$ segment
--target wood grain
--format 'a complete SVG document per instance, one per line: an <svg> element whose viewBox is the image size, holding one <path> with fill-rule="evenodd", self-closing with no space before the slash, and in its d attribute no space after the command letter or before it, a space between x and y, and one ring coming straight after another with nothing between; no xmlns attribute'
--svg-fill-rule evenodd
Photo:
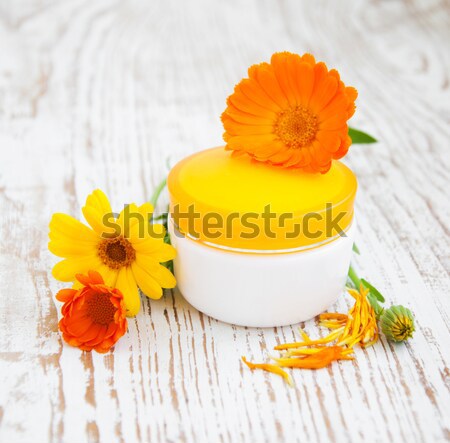
<svg viewBox="0 0 450 443"><path fill-rule="evenodd" d="M8 0L0 2L0 288L0 325L0 442L215 442L312 441L442 442L450 440L449 299L450 292L449 191L449 4L445 1L250 1L206 2L82 1ZM222 143L220 117L226 97L251 64L265 60L276 50L308 51L340 70L343 79L359 89L358 110L352 124L377 136L379 144L353 147L346 160L359 176L358 214L359 232L357 266L394 303L405 304L416 314L417 333L406 345L393 345L383 340L368 350L357 350L357 360L340 362L326 370L294 372L296 388L290 389L277 377L247 370L239 361L241 355L261 361L273 345L296 337L296 326L271 329L246 329L217 322L191 308L177 291L169 291L160 301L143 300L142 312L129 323L129 332L109 355L83 353L64 344L57 330L57 308L53 295L63 286L51 278L50 269L56 260L47 250L47 226L52 212L66 212L78 216L86 195L97 186L105 190L117 208L128 201L144 202L171 165L190 152ZM344 296L335 307L344 310L349 302ZM315 322L305 323L306 331L315 334Z"/></svg>

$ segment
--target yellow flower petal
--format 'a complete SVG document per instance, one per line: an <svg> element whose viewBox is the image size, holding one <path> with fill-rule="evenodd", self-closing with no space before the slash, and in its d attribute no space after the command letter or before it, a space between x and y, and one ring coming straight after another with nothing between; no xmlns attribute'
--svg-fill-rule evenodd
<svg viewBox="0 0 450 443"><path fill-rule="evenodd" d="M159 242L163 242L166 232L165 227L161 224L148 224L144 230L139 230L137 225L134 225L130 232L130 238L133 242L138 243L144 242L152 240Z"/></svg>
<svg viewBox="0 0 450 443"><path fill-rule="evenodd" d="M96 233L100 236L105 232L104 217L106 215L95 208L91 206L85 206L82 208L82 212L85 218L88 223Z"/></svg>
<svg viewBox="0 0 450 443"><path fill-rule="evenodd" d="M172 246L168 244L164 243L163 243L158 251L153 252L155 253L150 253L148 254L144 251L142 254L151 256L158 260L161 264L162 263L172 260L176 257L176 249Z"/></svg>
<svg viewBox="0 0 450 443"><path fill-rule="evenodd" d="M97 189L92 192L87 198L86 202L86 206L92 207L102 214L112 213L112 209L109 201L107 197L101 189Z"/></svg>
<svg viewBox="0 0 450 443"><path fill-rule="evenodd" d="M135 316L139 312L140 306L140 297L137 285L132 271L130 267L125 267L120 270L115 286L118 289L122 292L127 310L127 316Z"/></svg>
<svg viewBox="0 0 450 443"><path fill-rule="evenodd" d="M53 277L58 280L66 282L70 282L75 280L75 275L80 273L85 274L91 269L96 270L102 265L99 258L94 255L89 256L72 258L65 259L59 262L53 267L52 272Z"/></svg>
<svg viewBox="0 0 450 443"><path fill-rule="evenodd" d="M88 243L84 242L80 242L57 240L51 240L48 245L48 249L55 255L60 257L69 258L79 256L86 256L91 255L96 253L97 248L95 244Z"/></svg>
<svg viewBox="0 0 450 443"><path fill-rule="evenodd" d="M101 190L97 189L91 194L87 198L85 206L82 208L82 212L86 220L98 235L103 236L105 235L120 234L117 229L115 217L110 204L106 196Z"/></svg>
<svg viewBox="0 0 450 443"><path fill-rule="evenodd" d="M152 258L156 260L161 263L166 262L173 259L176 255L176 251L174 247L159 240L149 239L144 242L137 242L131 241L132 245L135 250L137 254L141 254Z"/></svg>
<svg viewBox="0 0 450 443"><path fill-rule="evenodd" d="M172 288L176 286L176 282L175 278L169 270L165 267L159 264L158 260L148 256L140 254L137 254L135 264L147 272L158 284L164 288Z"/></svg>
<svg viewBox="0 0 450 443"><path fill-rule="evenodd" d="M138 211L143 215L146 220L149 220L153 214L154 210L154 208L152 204L148 202L147 202L138 207Z"/></svg>
<svg viewBox="0 0 450 443"><path fill-rule="evenodd" d="M117 269L112 269L110 268L106 265L102 263L99 267L93 269L100 273L100 274L103 278L105 284L113 288L115 287L119 272L119 270Z"/></svg>
<svg viewBox="0 0 450 443"><path fill-rule="evenodd" d="M143 217L135 203L130 204L125 206L120 213L117 219L117 223L120 228L120 234L126 238L130 238L130 233L135 225L140 225L143 220L145 225L145 220L142 219ZM144 225L143 228L147 228Z"/></svg>
<svg viewBox="0 0 450 443"><path fill-rule="evenodd" d="M76 219L66 214L60 213L54 213L49 225L51 238L57 240L81 242L96 243L98 240L98 236L88 227Z"/></svg>
<svg viewBox="0 0 450 443"><path fill-rule="evenodd" d="M153 212L153 206L149 203L145 203L138 207L134 204L129 205L127 210L128 222L126 223L124 211L123 210L119 216L119 223L124 233L126 238L130 240L141 241L151 237L152 233L151 229L153 229L150 222ZM159 234L158 239L163 239L165 232ZM161 230L158 226L157 231L160 232Z"/></svg>
<svg viewBox="0 0 450 443"><path fill-rule="evenodd" d="M171 272L164 266L158 263L158 261L153 258L140 254L136 256L136 264L148 272L157 283L164 288L172 288L176 286L176 282L175 278Z"/></svg>
<svg viewBox="0 0 450 443"><path fill-rule="evenodd" d="M174 288L176 285L176 280L172 273L164 266L159 264L158 268L158 272L153 275L156 281L164 288Z"/></svg>
<svg viewBox="0 0 450 443"><path fill-rule="evenodd" d="M135 262L132 265L133 274L137 283L139 287L146 296L150 298L157 299L161 298L163 294L162 288L150 274L146 270L142 268Z"/></svg>

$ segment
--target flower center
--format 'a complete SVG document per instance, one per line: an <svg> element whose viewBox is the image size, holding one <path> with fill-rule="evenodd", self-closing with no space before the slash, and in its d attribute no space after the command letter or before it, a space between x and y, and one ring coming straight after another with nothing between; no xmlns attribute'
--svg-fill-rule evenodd
<svg viewBox="0 0 450 443"><path fill-rule="evenodd" d="M400 321L394 326L393 330L394 334L397 338L401 340L405 340L408 338L412 337L413 329L410 324L406 321Z"/></svg>
<svg viewBox="0 0 450 443"><path fill-rule="evenodd" d="M95 323L103 326L107 326L114 321L114 316L117 309L111 302L109 296L106 294L99 293L95 293L86 301L87 313L91 320Z"/></svg>
<svg viewBox="0 0 450 443"><path fill-rule="evenodd" d="M275 134L290 148L298 149L307 145L314 139L318 129L318 121L316 116L307 109L300 106L296 106L280 113L279 114L274 127Z"/></svg>
<svg viewBox="0 0 450 443"><path fill-rule="evenodd" d="M129 241L123 237L119 236L111 239L105 239L98 245L98 254L103 263L112 269L118 269L124 266L127 266L135 260L136 256L135 251Z"/></svg>

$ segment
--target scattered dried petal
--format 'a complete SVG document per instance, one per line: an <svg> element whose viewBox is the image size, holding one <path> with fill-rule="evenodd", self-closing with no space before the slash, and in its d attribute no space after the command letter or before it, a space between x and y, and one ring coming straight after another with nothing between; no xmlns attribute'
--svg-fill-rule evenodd
<svg viewBox="0 0 450 443"><path fill-rule="evenodd" d="M248 362L244 356L242 356L242 361L252 370L257 369L261 369L265 371L273 373L279 375L291 386L293 386L293 382L291 376L277 365L265 363L256 363Z"/></svg>

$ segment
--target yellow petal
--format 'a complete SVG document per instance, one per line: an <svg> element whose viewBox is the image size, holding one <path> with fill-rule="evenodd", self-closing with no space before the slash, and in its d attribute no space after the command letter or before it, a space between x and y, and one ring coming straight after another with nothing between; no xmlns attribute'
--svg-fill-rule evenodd
<svg viewBox="0 0 450 443"><path fill-rule="evenodd" d="M163 243L158 251L154 253L148 254L155 258L161 263L163 263L172 260L176 257L176 249L171 245L164 243ZM145 251L144 254L146 254Z"/></svg>
<svg viewBox="0 0 450 443"><path fill-rule="evenodd" d="M135 316L139 312L140 306L140 297L137 285L132 271L130 267L125 267L120 270L115 286L118 289L122 292L127 310L127 316Z"/></svg>
<svg viewBox="0 0 450 443"><path fill-rule="evenodd" d="M152 258L156 260L161 263L174 259L176 255L176 251L174 247L159 240L149 239L144 242L132 242L133 247L137 254L141 254Z"/></svg>
<svg viewBox="0 0 450 443"><path fill-rule="evenodd" d="M89 206L92 207L102 214L112 213L111 205L106 195L99 189L95 189L87 198L85 206Z"/></svg>
<svg viewBox="0 0 450 443"><path fill-rule="evenodd" d="M176 286L176 282L175 278L169 270L165 266L160 265L158 261L151 257L140 254L137 254L135 262L137 266L146 271L146 273L152 277L161 287L166 288L172 288Z"/></svg>
<svg viewBox="0 0 450 443"><path fill-rule="evenodd" d="M83 286L83 284L77 280L75 280L72 286L72 289L74 289L78 290L82 288Z"/></svg>
<svg viewBox="0 0 450 443"><path fill-rule="evenodd" d="M166 267L162 265L158 265L158 272L153 275L153 276L158 283L164 288L174 288L176 285L176 280L173 274Z"/></svg>
<svg viewBox="0 0 450 443"><path fill-rule="evenodd" d="M101 236L105 230L104 221L104 214L99 211L95 208L91 206L85 206L82 208L82 212L85 218L88 223L97 234Z"/></svg>
<svg viewBox="0 0 450 443"><path fill-rule="evenodd" d="M119 234L114 214L112 211L110 204L106 196L102 191L97 189L91 194L87 198L85 206L82 208L82 212L86 220L98 235L102 236L115 235Z"/></svg>
<svg viewBox="0 0 450 443"><path fill-rule="evenodd" d="M53 267L52 272L53 277L58 280L66 282L75 281L75 275L79 273L86 274L88 270L96 270L102 265L100 259L95 255L90 255L92 256L69 258L59 262Z"/></svg>
<svg viewBox="0 0 450 443"><path fill-rule="evenodd" d="M161 287L156 281L149 273L134 262L132 265L133 274L137 283L139 287L146 296L154 299L158 299L162 296L163 292Z"/></svg>
<svg viewBox="0 0 450 443"><path fill-rule="evenodd" d="M146 220L149 220L153 214L154 210L154 208L152 204L148 202L143 204L137 210L143 215Z"/></svg>
<svg viewBox="0 0 450 443"><path fill-rule="evenodd" d="M117 223L120 228L120 234L129 239L131 231L135 225L142 226L145 232L146 225L145 227L146 222L143 216L139 211L139 209L135 203L130 204L125 206L123 210L120 213L117 219Z"/></svg>
<svg viewBox="0 0 450 443"><path fill-rule="evenodd" d="M119 221L127 239L133 239L136 241L141 241L149 238L152 234L150 221L153 213L153 206L149 203L145 203L139 207L134 204L130 204L125 215L123 210L119 217ZM163 239L165 232L164 232L158 237ZM161 228L157 228L158 233Z"/></svg>
<svg viewBox="0 0 450 443"><path fill-rule="evenodd" d="M55 255L60 257L69 258L79 256L86 256L91 255L95 253L97 249L96 245L91 243L70 241L54 240L52 239L48 245L48 249Z"/></svg>
<svg viewBox="0 0 450 443"><path fill-rule="evenodd" d="M98 236L88 227L76 219L66 214L60 213L54 213L49 225L50 231L50 235L53 239L58 240L82 242L95 243L98 241Z"/></svg>
<svg viewBox="0 0 450 443"><path fill-rule="evenodd" d="M102 263L98 268L93 269L100 273L103 279L105 284L113 288L115 287L119 272L119 270L110 268L106 265Z"/></svg>

